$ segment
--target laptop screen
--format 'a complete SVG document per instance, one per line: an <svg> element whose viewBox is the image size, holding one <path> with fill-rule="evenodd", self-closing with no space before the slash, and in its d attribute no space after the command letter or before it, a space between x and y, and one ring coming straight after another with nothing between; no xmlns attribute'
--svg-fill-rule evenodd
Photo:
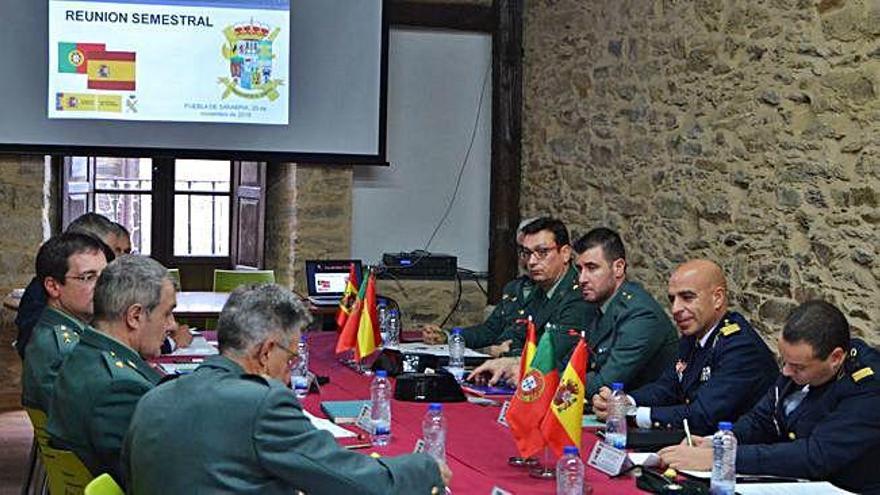
<svg viewBox="0 0 880 495"><path fill-rule="evenodd" d="M350 269L351 264L354 264L355 272L359 277L361 272L361 260L306 260L306 273L308 284L308 295L311 297L341 297L345 289Z"/></svg>

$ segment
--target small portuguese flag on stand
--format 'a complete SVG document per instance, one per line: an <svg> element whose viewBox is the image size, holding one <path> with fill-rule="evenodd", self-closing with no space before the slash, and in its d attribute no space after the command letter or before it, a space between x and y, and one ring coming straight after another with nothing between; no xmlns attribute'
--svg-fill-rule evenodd
<svg viewBox="0 0 880 495"><path fill-rule="evenodd" d="M521 378L520 382L506 415L506 419L509 425L521 457L529 457L535 455L543 449L545 444L540 428L541 421L548 412L549 406L557 387L559 380L559 373L555 366L555 357L554 346L550 331L544 331L527 371ZM527 347L523 352L529 352Z"/></svg>
<svg viewBox="0 0 880 495"><path fill-rule="evenodd" d="M90 52L103 52L105 49L105 44L92 43L58 42L58 73L78 73L85 74L87 66L87 54Z"/></svg>

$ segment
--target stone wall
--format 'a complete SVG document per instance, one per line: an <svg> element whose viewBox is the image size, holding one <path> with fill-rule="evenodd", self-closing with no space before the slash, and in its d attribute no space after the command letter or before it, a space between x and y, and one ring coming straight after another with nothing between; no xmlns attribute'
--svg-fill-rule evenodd
<svg viewBox="0 0 880 495"><path fill-rule="evenodd" d="M643 281L661 301L670 269L687 258L707 255L726 267L736 305L768 333L779 329L787 312L799 301L820 296L840 305L858 333L880 344L880 263L877 246L880 242L880 48L880 3L869 0L694 0L539 0L526 2L522 216L549 212L563 217L578 234L603 223L619 230L628 246L632 278Z"/></svg>

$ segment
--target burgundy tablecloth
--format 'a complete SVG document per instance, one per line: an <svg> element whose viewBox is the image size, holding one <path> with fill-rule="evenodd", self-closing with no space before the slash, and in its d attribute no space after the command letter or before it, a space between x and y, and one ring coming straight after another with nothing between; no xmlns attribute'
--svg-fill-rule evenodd
<svg viewBox="0 0 880 495"><path fill-rule="evenodd" d="M444 414L448 421L447 446L448 461L453 473L451 488L453 494L489 494L494 485L515 494L555 494L555 481L547 481L530 478L524 469L508 466L507 459L517 453L509 429L497 423L499 407L486 407L465 403L444 403ZM370 377L362 376L337 361L333 353L336 336L333 332L310 334L310 367L316 374L330 376L330 383L322 387L321 394L310 394L303 404L310 412L323 417L320 407L321 400L369 399ZM421 422L427 406L425 404L396 401L392 403L392 439L388 447L361 450L366 453L377 452L383 455L393 455L411 452L415 443L421 436ZM586 477L595 494L615 494L642 493L631 478L613 480L597 471L587 467ZM585 429L581 449L582 457L586 457L598 438Z"/></svg>

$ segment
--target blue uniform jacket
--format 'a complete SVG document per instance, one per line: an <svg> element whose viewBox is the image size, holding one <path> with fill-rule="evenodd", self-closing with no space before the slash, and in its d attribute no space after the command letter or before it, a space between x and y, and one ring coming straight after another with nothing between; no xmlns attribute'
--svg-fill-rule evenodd
<svg viewBox="0 0 880 495"><path fill-rule="evenodd" d="M707 435L716 432L718 421L733 421L749 411L778 376L778 369L774 355L745 318L737 312L728 312L711 332L705 346L701 348L698 339L693 336L682 338L679 343L678 361L675 365L667 367L659 379L630 393L637 405L651 407L651 421L654 428L682 429L682 420L687 418L692 432L699 435Z"/></svg>
<svg viewBox="0 0 880 495"><path fill-rule="evenodd" d="M31 336L33 330L40 318L47 304L47 295L41 281L35 276L26 288L19 303L15 324L18 328L18 334L14 345L21 358L24 359L26 346Z"/></svg>
<svg viewBox="0 0 880 495"><path fill-rule="evenodd" d="M880 493L880 470L877 463L880 458L880 378L876 375L880 370L880 353L859 339L852 339L851 354L835 379L824 385L812 388L797 408L787 417L784 412L783 399L801 387L781 375L756 407L734 425L734 432L739 442L737 454L737 471L746 474L764 474L795 477L829 481L845 489L861 493Z"/></svg>

